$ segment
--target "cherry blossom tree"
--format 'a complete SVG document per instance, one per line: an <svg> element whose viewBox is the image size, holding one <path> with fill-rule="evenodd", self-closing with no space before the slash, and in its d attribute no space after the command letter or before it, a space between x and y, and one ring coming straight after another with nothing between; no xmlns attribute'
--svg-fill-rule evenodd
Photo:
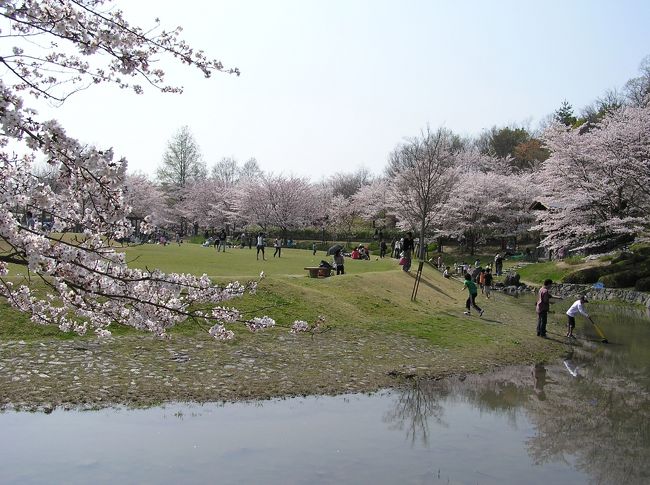
<svg viewBox="0 0 650 485"><path fill-rule="evenodd" d="M234 210L236 186L227 185L218 179L211 178L206 180L197 181L187 187L183 199L178 205L178 211L184 218L195 223L197 227L206 229L222 227L236 219L237 214Z"/></svg>
<svg viewBox="0 0 650 485"><path fill-rule="evenodd" d="M388 188L388 181L383 178L377 178L370 183L362 186L352 197L359 214L364 220L372 222L381 226L386 226L387 220L387 216L391 210Z"/></svg>
<svg viewBox="0 0 650 485"><path fill-rule="evenodd" d="M347 198L351 197L353 195L362 187L371 183L373 178L367 169L362 167L355 172L351 173L338 172L333 174L326 180L326 184L331 187L333 195L342 195Z"/></svg>
<svg viewBox="0 0 650 485"><path fill-rule="evenodd" d="M339 233L339 237L344 236L349 243L353 235L353 229L361 218L361 212L362 206L354 197L347 198L341 194L337 194L331 198L327 214L329 224L335 231Z"/></svg>
<svg viewBox="0 0 650 485"><path fill-rule="evenodd" d="M268 317L245 320L235 309L222 306L224 302L256 288L256 281L245 285L235 282L222 286L213 284L208 277L128 268L125 254L114 250L110 241L129 237L134 230L127 218L132 211L123 192L127 163L115 158L113 151L86 146L71 136L54 120L43 120L26 103L38 97L60 103L76 91L97 84L108 83L142 92L141 82L165 92L180 92L180 88L167 85L159 61L166 57L198 69L208 77L215 72L240 73L236 68L229 69L189 45L179 37L180 30L145 29L129 24L120 10L112 9L107 0L57 0L27 1L8 0L0 3L0 14L3 18L0 62L5 68L0 84L0 166L3 176L0 180L0 295L16 308L30 314L33 322L58 325L61 330L83 333L90 329L100 336L110 335L110 325L122 324L164 335L170 327L189 318L205 322L210 334L219 339L233 338L226 325L243 320L252 331L270 326L274 323ZM38 225L24 224L25 212L53 214L53 233L42 231ZM47 184L34 173L34 163L41 158L50 168L55 180ZM29 282L14 274L15 265L28 268ZM81 226L84 233L76 237L65 237L62 233ZM147 218L140 228L144 233L152 230L151 219ZM36 293L30 284L36 278L42 285Z"/></svg>
<svg viewBox="0 0 650 485"><path fill-rule="evenodd" d="M457 151L455 147L453 133L441 128L434 132L427 128L420 136L409 139L397 147L391 155L386 173L389 184L389 197L402 227L417 230L422 242L449 198L457 178L456 164L457 160Z"/></svg>
<svg viewBox="0 0 650 485"><path fill-rule="evenodd" d="M240 189L235 209L250 224L256 224L267 230L270 225L282 230L282 237L285 238L288 230L309 225L318 219L318 214L314 212L318 205L310 182L304 178L269 174L265 174L259 178L244 181Z"/></svg>
<svg viewBox="0 0 650 485"><path fill-rule="evenodd" d="M545 134L545 143L551 151L551 157L544 163L535 178L541 186L542 192L540 200L548 209L540 213L538 229L545 235L543 244L552 249L563 247L595 247L620 236L631 237L650 226L650 107L623 107L607 115L587 132L557 124L550 127Z"/></svg>
<svg viewBox="0 0 650 485"><path fill-rule="evenodd" d="M125 204L132 209L128 218L133 221L143 221L148 215L150 224L159 227L163 227L171 223L172 214L168 211L163 192L143 173L135 173L126 175L124 187Z"/></svg>
<svg viewBox="0 0 650 485"><path fill-rule="evenodd" d="M534 219L528 208L536 193L535 187L530 182L531 174L508 175L472 170L461 173L457 184L442 213L439 224L441 234L463 241L470 253L474 254L477 244L494 237L516 237L526 233L533 224Z"/></svg>

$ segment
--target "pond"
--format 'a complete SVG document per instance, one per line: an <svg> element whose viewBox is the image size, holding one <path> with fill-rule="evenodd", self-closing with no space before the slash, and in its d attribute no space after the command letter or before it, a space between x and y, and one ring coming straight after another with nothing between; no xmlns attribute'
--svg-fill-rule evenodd
<svg viewBox="0 0 650 485"><path fill-rule="evenodd" d="M554 364L506 368L481 376L468 376L434 382L418 382L405 388L368 395L297 398L259 402L224 404L174 404L142 410L116 409L43 413L6 412L0 414L0 483L250 483L279 484L382 483L422 484L435 483L500 484L650 483L650 325L647 316L633 308L601 305L593 308L597 322L611 343L603 345L591 325L579 317L576 344L567 346L567 358ZM549 325L551 337L563 340L563 307L558 305Z"/></svg>

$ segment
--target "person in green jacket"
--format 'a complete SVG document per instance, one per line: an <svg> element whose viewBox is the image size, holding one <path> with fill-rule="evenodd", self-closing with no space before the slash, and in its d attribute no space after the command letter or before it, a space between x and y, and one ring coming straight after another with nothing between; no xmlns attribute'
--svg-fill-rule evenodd
<svg viewBox="0 0 650 485"><path fill-rule="evenodd" d="M466 315L471 315L470 309L473 307L479 312L479 316L482 316L485 311L476 304L475 299L478 294L478 290L476 284L473 282L470 274L466 273L464 278L465 278L463 286L461 289L461 291L467 288L469 295L466 301L466 311L463 313Z"/></svg>

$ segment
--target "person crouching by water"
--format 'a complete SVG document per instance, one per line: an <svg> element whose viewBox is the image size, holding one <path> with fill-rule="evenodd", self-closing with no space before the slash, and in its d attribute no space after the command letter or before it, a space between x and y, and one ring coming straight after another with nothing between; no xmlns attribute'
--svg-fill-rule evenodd
<svg viewBox="0 0 650 485"><path fill-rule="evenodd" d="M345 274L344 267L344 257L343 253L341 249L339 249L335 252L334 257L333 257L336 269L336 273L337 275L341 275Z"/></svg>
<svg viewBox="0 0 650 485"><path fill-rule="evenodd" d="M461 291L467 288L469 295L466 301L466 311L463 313L466 315L471 315L470 307L474 307L479 313L479 316L482 316L485 311L476 304L475 300L478 294L476 283L473 282L470 273L465 273L465 280Z"/></svg>
<svg viewBox="0 0 650 485"><path fill-rule="evenodd" d="M575 327L575 317L577 314L581 314L588 319L593 323L593 321L590 316L586 311L583 304L588 302L586 296L582 295L580 299L576 300L566 312L568 318L567 325L567 333L566 337L574 339L577 338L573 335L573 331Z"/></svg>
<svg viewBox="0 0 650 485"><path fill-rule="evenodd" d="M537 336L546 337L547 316L552 302L551 299L562 299L550 294L550 288L552 284L552 279L546 279L543 284L543 287L540 289L536 305L537 321Z"/></svg>

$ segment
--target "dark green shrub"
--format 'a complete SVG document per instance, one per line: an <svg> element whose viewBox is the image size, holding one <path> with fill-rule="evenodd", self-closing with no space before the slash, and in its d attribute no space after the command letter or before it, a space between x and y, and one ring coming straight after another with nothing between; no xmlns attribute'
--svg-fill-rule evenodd
<svg viewBox="0 0 650 485"><path fill-rule="evenodd" d="M616 264L622 262L631 263L638 262L642 261L646 259L643 255L635 253L626 252L622 252L621 254L612 259L612 264Z"/></svg>
<svg viewBox="0 0 650 485"><path fill-rule="evenodd" d="M600 268L598 267L591 267L570 273L563 278L563 283L582 284L591 284L596 283L599 279L601 275Z"/></svg>
<svg viewBox="0 0 650 485"><path fill-rule="evenodd" d="M616 273L610 274L600 277L598 281L603 283L607 288L624 288L633 287L641 275L635 271L624 271Z"/></svg>
<svg viewBox="0 0 650 485"><path fill-rule="evenodd" d="M643 246L641 247L635 247L633 251L634 255L642 256L642 257L646 258L650 258L650 246Z"/></svg>
<svg viewBox="0 0 650 485"><path fill-rule="evenodd" d="M650 276L646 276L637 280L635 284L635 289L638 291L650 291Z"/></svg>

